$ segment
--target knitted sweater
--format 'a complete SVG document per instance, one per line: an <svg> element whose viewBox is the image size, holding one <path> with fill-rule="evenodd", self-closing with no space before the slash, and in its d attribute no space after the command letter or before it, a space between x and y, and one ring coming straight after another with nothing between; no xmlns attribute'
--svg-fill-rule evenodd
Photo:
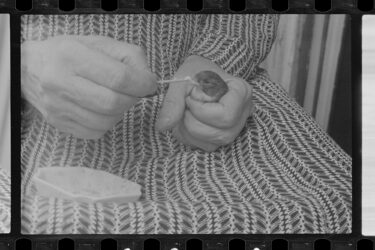
<svg viewBox="0 0 375 250"><path fill-rule="evenodd" d="M209 58L231 74L244 78L254 89L255 112L247 121L245 126L234 142L210 153L191 148L178 142L171 133L158 133L154 126L167 86L161 85L160 94L151 98L144 98L123 115L123 120L98 140L83 140L62 133L47 123L42 116L31 108L23 113L22 128L22 234L95 233L125 234L236 233L351 233L351 159L314 121L299 105L295 103L279 85L270 81L265 71L257 67L270 50L277 30L277 16L268 15L137 15L22 16L22 40L41 40L60 34L101 35L140 45L145 49L150 67L159 79L170 79L187 56L194 54ZM85 167L104 170L138 183L142 188L142 197L138 202L126 203L98 203L90 204L54 198L41 197L33 191L31 179L36 169L49 166L68 166Z"/></svg>
<svg viewBox="0 0 375 250"><path fill-rule="evenodd" d="M10 174L0 166L0 233L10 233L11 214L10 211L10 190L11 186L10 179Z"/></svg>

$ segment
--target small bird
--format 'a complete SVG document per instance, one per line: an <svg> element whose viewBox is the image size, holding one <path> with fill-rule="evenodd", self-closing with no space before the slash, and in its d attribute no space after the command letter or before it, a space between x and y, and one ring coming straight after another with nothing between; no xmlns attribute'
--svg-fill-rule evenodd
<svg viewBox="0 0 375 250"><path fill-rule="evenodd" d="M212 71L207 70L205 71L201 71L194 76L193 80L194 80L199 83L199 85L203 92L210 97L208 101L207 99L206 101L215 102L219 101L222 96L226 94L228 90L228 86L226 82L216 73Z"/></svg>

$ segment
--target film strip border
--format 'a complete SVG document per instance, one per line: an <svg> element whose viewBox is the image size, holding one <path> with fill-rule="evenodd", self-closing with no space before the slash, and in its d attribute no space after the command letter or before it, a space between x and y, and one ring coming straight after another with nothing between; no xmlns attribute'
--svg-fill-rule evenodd
<svg viewBox="0 0 375 250"><path fill-rule="evenodd" d="M303 234L294 240L286 240L276 236L274 240L244 240L233 237L229 240L210 235L203 237L187 237L183 239L174 239L174 234L164 238L153 236L146 239L133 239L126 237L115 239L111 238L101 239L96 236L88 236L73 239L63 236L59 239L46 239L42 237L35 237L15 239L11 237L0 239L0 250L16 249L25 250L31 249L44 250L56 249L81 250L97 250L101 249L110 250L156 250L160 249L167 250L222 250L231 249L240 250L244 249L249 250L281 250L285 249L302 250L324 249L341 250L361 250L374 249L375 239L371 238L363 238L355 240L349 235L347 240L338 240L320 239L318 235L315 240L304 240ZM198 11L208 9L243 11L253 10L268 11L285 11L290 10L314 13L329 12L360 13L374 11L374 1L346 0L328 0L323 1L307 0L265 0L193 0L178 0L145 0L144 2L136 0L32 0L26 1L0 0L0 9L5 8L23 12L27 12L31 10L42 10L49 11L54 9L66 12L82 9L88 11L96 10L113 11L124 9L143 9L147 11L170 10L183 10Z"/></svg>
<svg viewBox="0 0 375 250"><path fill-rule="evenodd" d="M169 238L157 239L157 237L144 240L132 239L125 239L117 240L110 238L101 240L92 235L91 239L78 239L74 240L69 238L65 238L58 240L42 239L32 240L24 238L19 239L15 241L0 241L0 250L9 250L13 249L20 250L100 250L228 250L318 250L370 250L374 249L374 243L371 239L349 240L336 240L318 239L314 241L309 241L301 239L292 240L288 241L284 239L276 239L272 241L260 240L245 240L234 238L230 240L216 239L212 239L206 236L207 240L203 240L191 238L187 240L173 239L173 235Z"/></svg>
<svg viewBox="0 0 375 250"><path fill-rule="evenodd" d="M300 11L314 13L339 12L352 13L375 12L375 0L142 0L66 0L0 0L0 9L5 8L22 12L33 10L53 10L70 11L86 9L93 9L107 11L115 11L125 9L143 9L147 11L170 10L200 11L201 10L216 10L214 9L233 11L276 11L280 12L293 11Z"/></svg>

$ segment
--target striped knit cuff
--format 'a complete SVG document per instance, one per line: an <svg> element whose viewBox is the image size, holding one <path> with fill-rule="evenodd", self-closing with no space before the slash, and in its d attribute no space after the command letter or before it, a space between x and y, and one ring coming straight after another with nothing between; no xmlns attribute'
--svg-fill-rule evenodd
<svg viewBox="0 0 375 250"><path fill-rule="evenodd" d="M232 75L246 79L251 75L254 69L257 65L257 61L253 58L254 52L241 38L233 37L229 37L224 35L209 33L204 35L197 37L193 43L189 51L187 56L196 55L201 56L210 60L220 66L223 70Z"/></svg>

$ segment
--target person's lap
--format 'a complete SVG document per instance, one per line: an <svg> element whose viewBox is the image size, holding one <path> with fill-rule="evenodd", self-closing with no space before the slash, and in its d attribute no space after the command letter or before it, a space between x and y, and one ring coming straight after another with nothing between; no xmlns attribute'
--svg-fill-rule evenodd
<svg viewBox="0 0 375 250"><path fill-rule="evenodd" d="M30 190L31 177L37 167L58 166L81 166L105 170L139 183L142 187L143 194L139 202L126 204L86 204L56 199L40 197L28 191L23 198L22 223L23 233L215 233L351 233L351 160L281 88L270 81L260 70L253 79L255 112L234 142L212 153L206 153L180 144L168 133L155 132L154 125L162 100L162 96L142 100L131 110L125 114L123 122L118 124L99 141L86 141L63 135L49 125L38 116L23 122L22 157L23 191Z"/></svg>

